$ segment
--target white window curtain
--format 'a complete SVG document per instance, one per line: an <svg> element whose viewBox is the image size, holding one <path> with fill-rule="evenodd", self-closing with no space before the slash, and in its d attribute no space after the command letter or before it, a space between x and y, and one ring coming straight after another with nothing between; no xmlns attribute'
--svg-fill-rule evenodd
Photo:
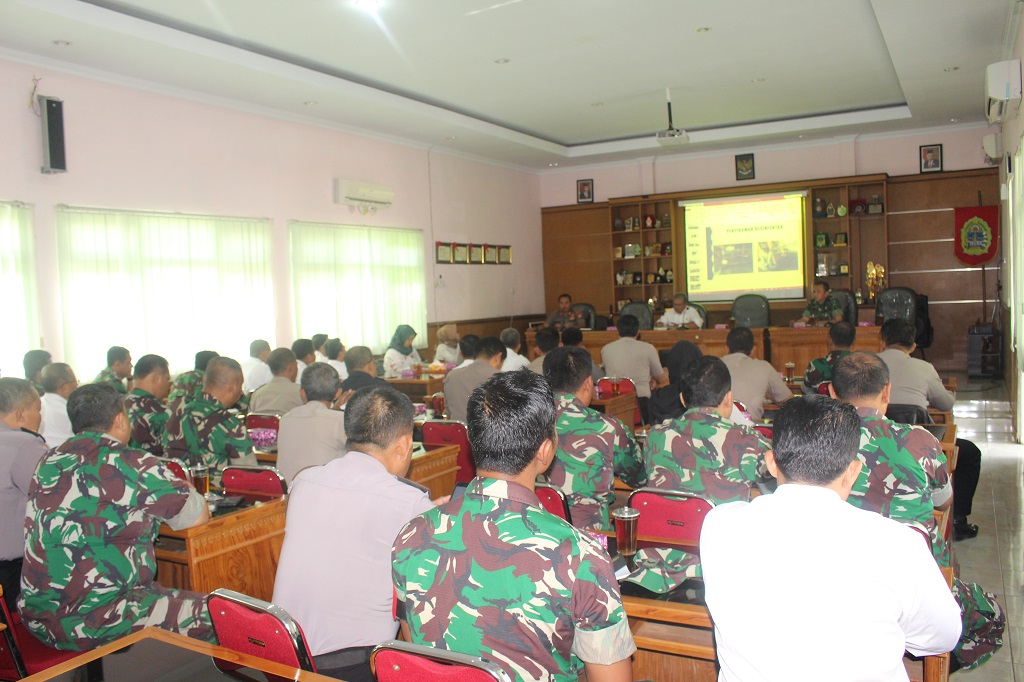
<svg viewBox="0 0 1024 682"><path fill-rule="evenodd" d="M381 228L310 223L293 221L289 225L296 333L299 338L308 338L317 332L339 337L346 346L365 345L376 353L384 352L398 324L409 324L417 331L414 347L425 347L427 338L423 235L419 230Z"/></svg>
<svg viewBox="0 0 1024 682"><path fill-rule="evenodd" d="M26 351L40 347L38 327L38 307L35 280L32 209L26 205L18 203L0 203L0 289L4 310L3 330L0 334L0 377L23 377L22 359Z"/></svg>
<svg viewBox="0 0 1024 682"><path fill-rule="evenodd" d="M193 368L195 352L208 349L240 361L248 356L249 343L256 338L274 339L273 288L271 274L271 225L270 220L58 207L56 217L65 356L82 381L92 379L105 365L107 348L116 345L128 348L134 360L149 352L167 357L173 373Z"/></svg>

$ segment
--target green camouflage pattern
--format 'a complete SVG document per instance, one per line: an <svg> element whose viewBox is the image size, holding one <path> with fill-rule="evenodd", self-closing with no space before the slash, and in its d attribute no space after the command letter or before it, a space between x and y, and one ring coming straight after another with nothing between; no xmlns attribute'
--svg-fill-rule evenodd
<svg viewBox="0 0 1024 682"><path fill-rule="evenodd" d="M91 383L97 384L101 384L105 383L111 385L119 394L126 395L127 391L124 381L112 370L108 367L101 371Z"/></svg>
<svg viewBox="0 0 1024 682"><path fill-rule="evenodd" d="M241 419L231 413L209 393L203 392L199 398L186 404L179 413L171 414L164 435L163 445L166 456L180 459L189 464L204 463L210 468L211 484L220 487L223 468L230 464L257 465L252 443Z"/></svg>
<svg viewBox="0 0 1024 682"><path fill-rule="evenodd" d="M898 521L919 523L928 531L936 561L944 567L950 564L949 549L940 532L934 516L933 492L946 486L950 479L945 456L938 441L925 429L910 425L898 424L888 419L879 411L869 408L857 408L861 421L861 435L858 456L863 466L848 499L854 506L876 512Z"/></svg>
<svg viewBox="0 0 1024 682"><path fill-rule="evenodd" d="M179 374L173 381L167 401L167 412L172 415L180 413L184 406L191 402L200 398L203 392L205 373L199 370L191 370Z"/></svg>
<svg viewBox="0 0 1024 682"><path fill-rule="evenodd" d="M648 478L647 486L667 490L677 490L697 494L717 504L748 500L751 488L760 480L770 478L763 455L771 448L770 443L752 427L737 424L721 416L714 408L700 407L687 410L680 419L669 420L650 430L643 456Z"/></svg>
<svg viewBox="0 0 1024 682"><path fill-rule="evenodd" d="M961 608L962 626L961 639L951 654L960 664L962 670L970 670L976 668L991 658L994 653L1000 649L1003 643L1002 637L1006 622L1004 611L993 593L986 592L976 583L968 583L955 577L952 589L954 597Z"/></svg>
<svg viewBox="0 0 1024 682"><path fill-rule="evenodd" d="M132 428L129 446L133 448L141 448L157 456L164 456L163 436L169 416L165 406L153 395L142 389L134 388L125 400L125 405Z"/></svg>
<svg viewBox="0 0 1024 682"><path fill-rule="evenodd" d="M673 590L687 580L697 578L702 579L702 570L699 557L695 554L672 548L639 548L633 559L635 569L624 579L635 583L655 593L664 594Z"/></svg>
<svg viewBox="0 0 1024 682"><path fill-rule="evenodd" d="M19 609L25 626L38 638L51 647L68 650L89 650L147 626L156 626L215 643L204 595L165 588L154 582L156 569L154 543L161 522L179 514L190 496L190 486L173 475L159 460L142 450L128 448L106 435L85 431L46 453L38 466L29 491L25 522L26 542Z"/></svg>
<svg viewBox="0 0 1024 682"><path fill-rule="evenodd" d="M830 321L842 313L842 307L837 300L830 296L820 303L812 298L802 313L801 317L814 321Z"/></svg>
<svg viewBox="0 0 1024 682"><path fill-rule="evenodd" d="M556 455L544 478L564 493L570 508L573 525L578 528L610 530L609 509L615 498L614 479L616 475L630 486L641 487L646 481L646 476L636 441L620 420L584 406L573 394L556 394L556 430L558 438Z"/></svg>
<svg viewBox="0 0 1024 682"><path fill-rule="evenodd" d="M821 384L832 381L833 369L838 360L845 356L850 354L850 350L832 350L824 357L811 360L804 371L802 389L803 394L815 394Z"/></svg>
<svg viewBox="0 0 1024 682"><path fill-rule="evenodd" d="M611 561L598 542L561 519L544 511L533 492L512 482L478 477L470 482L466 494L413 519L402 530L394 542L392 572L398 600L402 604L413 642L470 655L484 656L504 669L515 680L575 680L583 665L575 650L598 651L620 661L635 651Z"/></svg>

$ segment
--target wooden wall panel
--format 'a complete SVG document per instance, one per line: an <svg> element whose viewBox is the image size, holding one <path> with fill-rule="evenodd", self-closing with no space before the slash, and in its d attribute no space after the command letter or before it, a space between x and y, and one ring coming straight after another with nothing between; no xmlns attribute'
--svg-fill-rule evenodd
<svg viewBox="0 0 1024 682"><path fill-rule="evenodd" d="M611 251L611 237L609 211L607 204L596 206L572 207L561 210L545 210L542 216L543 256L545 264L558 264L557 267L545 267L545 310L550 311L557 307L557 298L562 293L569 293L575 301L591 303L599 313L607 313L613 302L613 277L609 255Z"/></svg>
<svg viewBox="0 0 1024 682"><path fill-rule="evenodd" d="M894 216L890 216L889 227L889 238L891 242L898 242L903 241L953 239L953 230L954 216L952 211L935 211Z"/></svg>
<svg viewBox="0 0 1024 682"><path fill-rule="evenodd" d="M980 170L905 176L890 179L888 190L889 212L924 210L937 208L979 205L979 190L982 205L995 205L999 203L998 168Z"/></svg>

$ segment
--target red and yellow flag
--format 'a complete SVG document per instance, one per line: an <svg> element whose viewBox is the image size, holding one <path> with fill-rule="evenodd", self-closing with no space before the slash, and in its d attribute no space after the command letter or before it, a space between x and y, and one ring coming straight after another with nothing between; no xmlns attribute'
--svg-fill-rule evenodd
<svg viewBox="0 0 1024 682"><path fill-rule="evenodd" d="M998 242L1000 210L998 206L955 208L954 243L954 251L956 256L962 263L974 266L986 264L994 258L998 251Z"/></svg>

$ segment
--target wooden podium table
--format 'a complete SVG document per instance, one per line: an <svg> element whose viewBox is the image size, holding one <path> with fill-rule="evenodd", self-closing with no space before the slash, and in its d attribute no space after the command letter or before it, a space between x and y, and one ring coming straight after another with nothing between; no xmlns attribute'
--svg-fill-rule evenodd
<svg viewBox="0 0 1024 682"><path fill-rule="evenodd" d="M777 372L784 373L786 362L794 362L794 376L802 376L811 360L825 356L828 352L828 339L829 329L825 327L806 327L802 328L774 327L768 330L770 349L770 362ZM879 326L857 327L853 350L880 351Z"/></svg>
<svg viewBox="0 0 1024 682"><path fill-rule="evenodd" d="M683 340L691 341L701 349L702 353L719 357L727 355L726 338L730 330L726 329L676 330L655 330L644 330L639 333L639 340L652 344L659 351L671 349L676 342ZM583 343L595 363L601 364L601 347L620 338L617 331L583 331ZM765 359L764 329L752 329L755 346L751 357ZM526 332L526 343L529 348L535 348L535 331L531 329Z"/></svg>

